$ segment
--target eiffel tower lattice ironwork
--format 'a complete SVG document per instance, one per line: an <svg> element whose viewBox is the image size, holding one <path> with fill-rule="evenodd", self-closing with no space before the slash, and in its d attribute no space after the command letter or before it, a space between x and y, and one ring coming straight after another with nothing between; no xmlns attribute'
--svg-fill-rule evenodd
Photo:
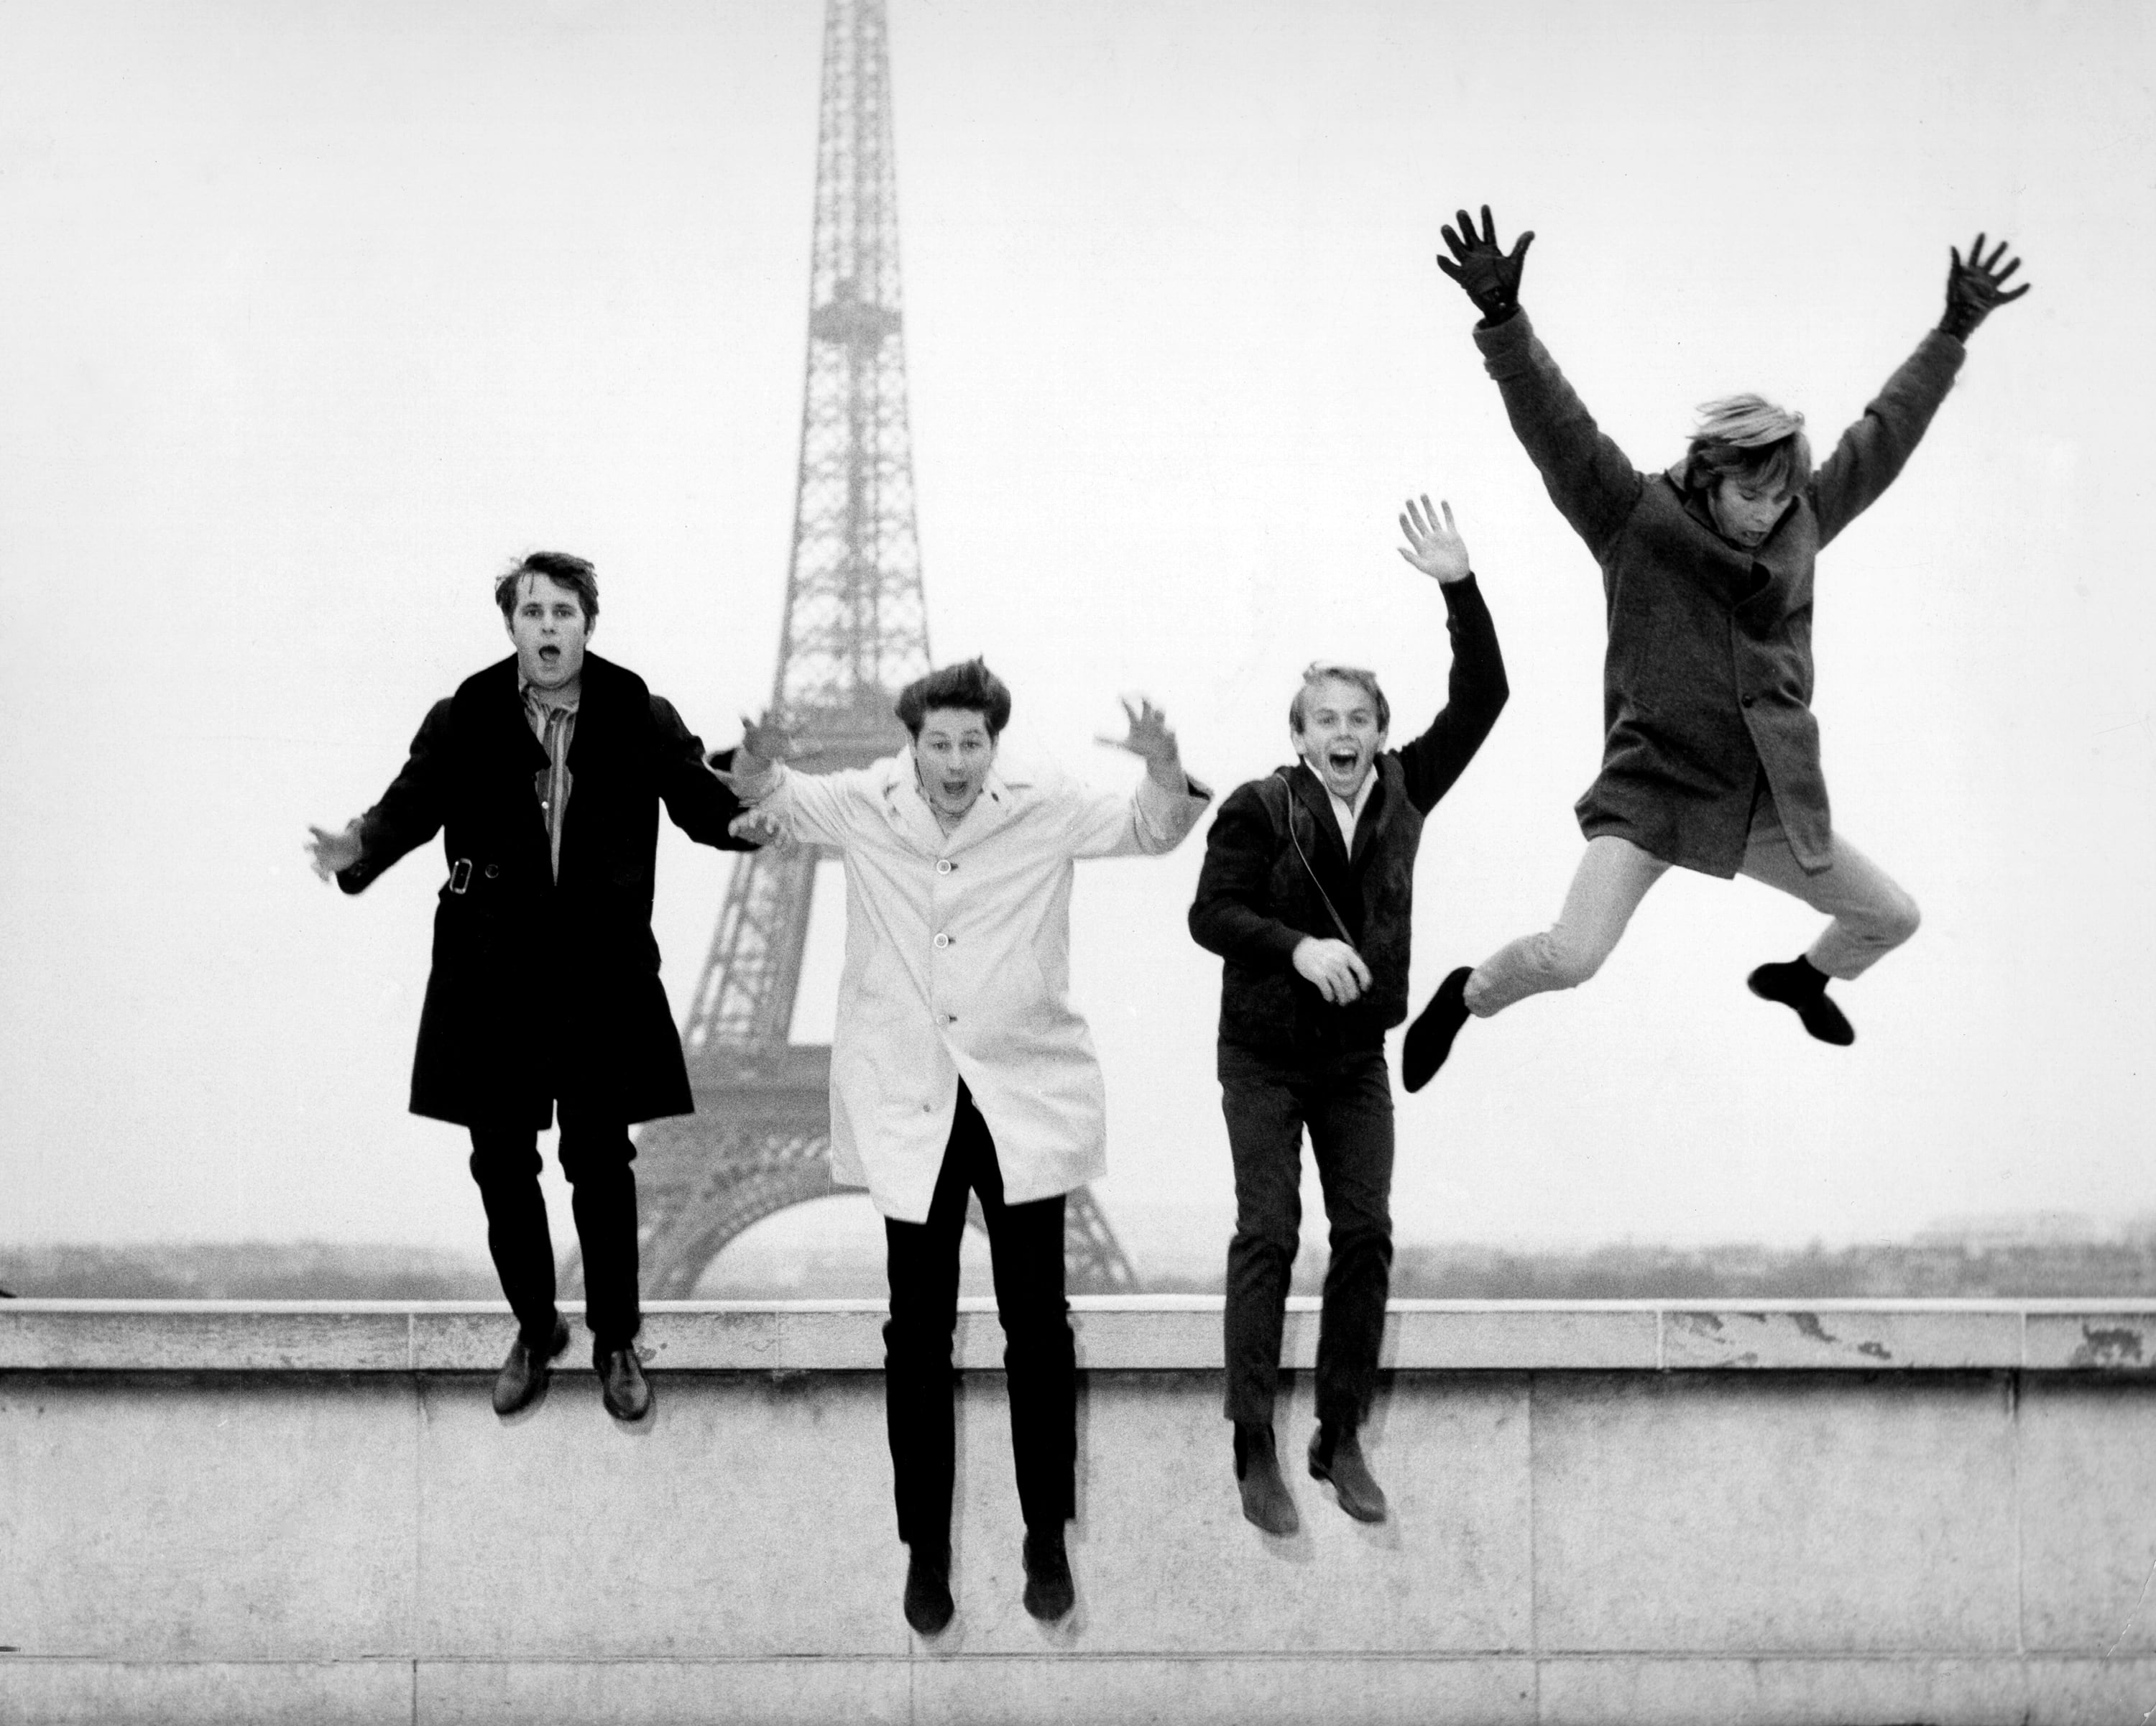
<svg viewBox="0 0 2156 1726"><path fill-rule="evenodd" d="M805 389L793 541L771 711L810 746L815 771L862 766L906 744L892 706L897 689L930 668L907 421L886 22L881 0L829 0L824 34ZM805 846L738 856L683 1037L698 1114L653 1123L639 1136L639 1177L644 1286L655 1298L685 1298L724 1244L765 1215L833 1192L828 1162L829 1047L789 1042L819 856ZM1134 1274L1088 1190L1079 1189L1066 1205L1066 1262L1073 1292L1111 1292L1135 1286Z"/></svg>

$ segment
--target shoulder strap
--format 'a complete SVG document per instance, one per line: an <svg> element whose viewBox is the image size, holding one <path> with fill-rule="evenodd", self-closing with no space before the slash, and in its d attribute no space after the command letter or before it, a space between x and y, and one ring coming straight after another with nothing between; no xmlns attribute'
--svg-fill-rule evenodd
<svg viewBox="0 0 2156 1726"><path fill-rule="evenodd" d="M1260 795L1277 828L1284 824L1288 838L1332 921L1342 941L1353 948L1354 943L1301 844L1294 827L1294 796L1285 776L1288 770L1281 767L1260 784ZM1280 807L1276 807L1271 789L1277 784L1280 791Z"/></svg>

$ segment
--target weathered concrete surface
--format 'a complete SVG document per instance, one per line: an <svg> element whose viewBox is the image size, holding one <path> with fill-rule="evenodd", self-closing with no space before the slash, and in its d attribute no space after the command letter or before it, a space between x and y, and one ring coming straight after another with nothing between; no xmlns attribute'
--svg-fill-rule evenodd
<svg viewBox="0 0 2156 1726"><path fill-rule="evenodd" d="M2156 1302L2143 1311L2032 1303L1714 1306L1415 1304L1394 1313L1368 1447L1395 1513L1378 1528L1349 1522L1298 1466L1312 1419L1305 1373L1280 1424L1303 1531L1268 1541L1240 1519L1219 1406L1218 1301L1114 1301L1083 1306L1077 1612L1050 1631L1022 1612L1019 1524L993 1316L966 1314L953 1627L932 1644L904 1626L878 1375L880 1310L859 1306L661 1308L649 1325L660 1413L639 1432L607 1419L588 1370L561 1373L542 1407L504 1424L486 1401L510 1321L488 1308L0 1304L0 1721L1108 1721L1899 1722L2138 1721L2156 1702ZM1290 1357L1308 1362L1315 1315L1297 1308Z"/></svg>

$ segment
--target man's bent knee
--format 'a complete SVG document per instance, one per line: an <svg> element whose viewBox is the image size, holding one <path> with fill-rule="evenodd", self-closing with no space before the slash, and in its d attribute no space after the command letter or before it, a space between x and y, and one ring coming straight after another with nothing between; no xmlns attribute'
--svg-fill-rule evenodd
<svg viewBox="0 0 2156 1726"><path fill-rule="evenodd" d="M1915 900L1906 893L1897 889L1876 921L1877 935L1876 938L1882 950L1897 947L1910 940L1917 931L1922 921L1921 910Z"/></svg>
<svg viewBox="0 0 2156 1726"><path fill-rule="evenodd" d="M1533 968L1543 989L1549 991L1569 990L1583 984L1597 974L1607 956L1607 952L1568 937L1554 929L1534 938L1531 944Z"/></svg>

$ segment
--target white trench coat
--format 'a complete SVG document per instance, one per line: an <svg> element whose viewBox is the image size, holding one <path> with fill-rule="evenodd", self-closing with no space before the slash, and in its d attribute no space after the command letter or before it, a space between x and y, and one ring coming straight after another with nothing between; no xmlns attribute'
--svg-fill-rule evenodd
<svg viewBox="0 0 2156 1726"><path fill-rule="evenodd" d="M811 776L782 769L777 787L757 803L793 840L834 848L843 858L847 889L846 937L831 1067L832 1170L838 1184L867 1187L880 1212L902 1222L925 1222L955 1113L958 1078L963 1077L993 1138L1007 1203L1024 1203L1068 1192L1105 1173L1105 1088L1087 1026L1069 1002L1069 908L1075 858L1168 852L1189 832L1212 794L1194 781L1183 796L1163 791L1147 774L1129 794L1096 791L1055 770L992 767L979 798L955 831L946 836L919 789L910 750L858 770Z"/></svg>

